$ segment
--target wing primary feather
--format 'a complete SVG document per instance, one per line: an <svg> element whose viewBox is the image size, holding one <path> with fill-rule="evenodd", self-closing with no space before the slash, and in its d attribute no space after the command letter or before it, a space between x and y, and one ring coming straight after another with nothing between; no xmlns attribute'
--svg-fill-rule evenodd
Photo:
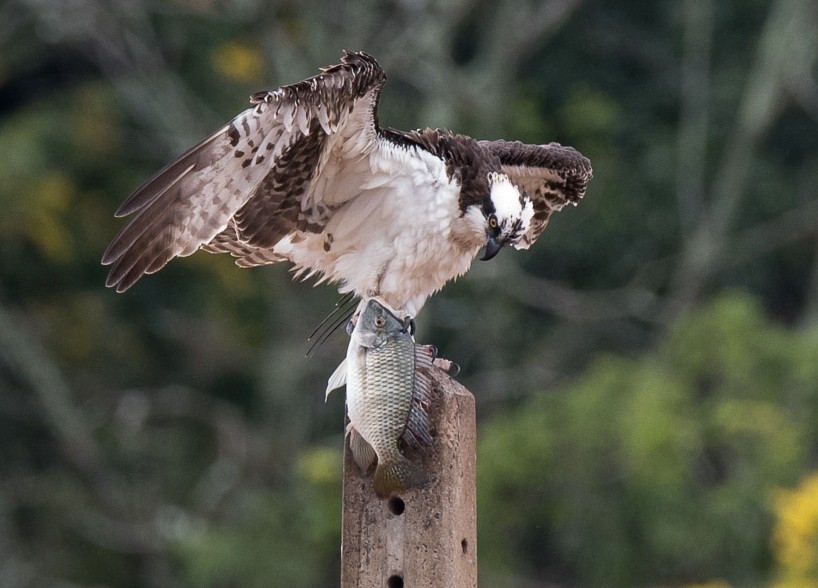
<svg viewBox="0 0 818 588"><path fill-rule="evenodd" d="M147 244L142 255L131 258L126 257L118 261L112 267L106 283L108 287L116 286L116 291L121 293L133 286L146 271L149 267L154 273L163 267L172 258L167 255L167 246L168 238L162 234L158 234Z"/></svg>
<svg viewBox="0 0 818 588"><path fill-rule="evenodd" d="M344 295L339 301L334 308L321 322L313 331L308 338L309 346L305 355L308 357L333 334L336 330L347 322L353 315L357 307L357 297L351 292Z"/></svg>
<svg viewBox="0 0 818 588"><path fill-rule="evenodd" d="M156 201L195 168L195 164L191 163L179 171L176 171L183 166L174 166L168 169L168 177L173 179L165 179L161 184L155 184L150 180L144 184L125 202L120 207L115 213L115 217L121 218L143 210ZM156 189L158 185L163 187Z"/></svg>
<svg viewBox="0 0 818 588"><path fill-rule="evenodd" d="M304 182L308 181L304 171L321 160L324 138L348 128L350 137L356 140L377 131L377 101L387 76L372 57L362 53L344 53L341 63L324 69L320 75L276 90L256 93L251 98L251 107L238 115L229 123L188 150L148 179L127 198L115 213L119 217L131 215L128 222L113 239L103 255L102 263L111 266L106 283L121 292L136 282L142 274L156 271L174 257L188 255L210 241L256 195L254 190L268 177L263 172L276 165L281 177L271 175L270 182L294 177L290 199L281 210L285 212L300 204L302 213L311 203L301 202ZM284 257L275 256L265 242L249 239L237 249L246 265L283 261ZM313 349L329 336L322 329L335 330L339 325L336 314L315 333ZM312 224L329 222L331 215L320 211L319 201L307 221ZM269 209L270 194L266 192L247 208L250 212ZM263 232L280 219L265 223L260 221L255 225ZM357 108L367 109L362 118L353 112ZM278 190L278 184L269 184L264 187ZM294 223L286 214L281 222ZM341 323L350 313L344 312Z"/></svg>
<svg viewBox="0 0 818 588"><path fill-rule="evenodd" d="M133 192L120 206L115 213L115 217L121 218L147 206L153 202L170 187L196 167L206 148L229 130L229 124L191 148L174 161L158 171Z"/></svg>
<svg viewBox="0 0 818 588"><path fill-rule="evenodd" d="M306 352L305 356L310 357L314 351L322 345L337 329L343 325L350 319L354 312L354 309L350 309L347 313L340 315L331 322L327 324L320 334L310 344Z"/></svg>
<svg viewBox="0 0 818 588"><path fill-rule="evenodd" d="M306 340L310 341L318 332L336 313L340 311L341 307L346 305L356 297L352 291L343 295L336 303L332 311L326 316L321 321L308 336Z"/></svg>
<svg viewBox="0 0 818 588"><path fill-rule="evenodd" d="M132 248L135 243L144 238L145 234L152 230L156 230L157 226L156 222L173 203L174 198L167 198L165 202L140 210L137 214L114 238L104 252L102 260L102 265L109 265L120 260L125 255L129 253L138 258Z"/></svg>
<svg viewBox="0 0 818 588"><path fill-rule="evenodd" d="M127 286L122 285L129 281L125 278L131 274L135 267L142 268L146 267L155 260L157 253L161 248L157 246L157 241L163 237L157 234L152 236L141 249L140 255L127 255L118 259L112 264L107 277L106 282L106 287L116 287L118 291L123 291L128 289L135 281L132 282Z"/></svg>
<svg viewBox="0 0 818 588"><path fill-rule="evenodd" d="M343 295L333 310L312 333L308 339L310 341L317 336L319 341L315 346L319 345L333 332L348 321L354 313L358 305L358 299L354 292L350 292Z"/></svg>

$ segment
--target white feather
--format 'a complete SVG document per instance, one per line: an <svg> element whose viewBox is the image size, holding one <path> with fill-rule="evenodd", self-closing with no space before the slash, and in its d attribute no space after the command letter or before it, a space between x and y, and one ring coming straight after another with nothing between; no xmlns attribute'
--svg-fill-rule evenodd
<svg viewBox="0 0 818 588"><path fill-rule="evenodd" d="M512 184L508 176L504 174L490 174L491 189L490 194L491 199L495 207L495 211L498 219L502 219L517 218L520 214L522 207L520 200L520 193L517 187Z"/></svg>
<svg viewBox="0 0 818 588"><path fill-rule="evenodd" d="M295 119L296 124L301 133L305 135L309 135L309 123L307 113L307 108L302 105L296 108Z"/></svg>
<svg viewBox="0 0 818 588"><path fill-rule="evenodd" d="M283 102L278 109L276 113L276 117L284 127L287 133L292 132L294 113L296 106L289 102Z"/></svg>
<svg viewBox="0 0 818 588"><path fill-rule="evenodd" d="M317 118L324 132L328 135L332 134L333 130L330 124L329 119L326 108L321 105L319 105L316 112Z"/></svg>
<svg viewBox="0 0 818 588"><path fill-rule="evenodd" d="M366 182L378 188L363 188L358 180L358 191L353 190L355 183L342 178L338 185L343 186L345 203L337 210L321 235L307 234L296 245L287 237L274 247L274 252L288 258L300 267L309 267L323 272L328 279L342 283L341 291L353 291L362 295L378 293L386 303L411 315L416 314L427 298L451 279L466 272L484 239L484 227L475 228L470 221L460 215L458 205L459 185L447 176L445 162L424 150L399 146L383 140L366 163L379 180ZM330 251L324 249L329 233L333 236Z"/></svg>

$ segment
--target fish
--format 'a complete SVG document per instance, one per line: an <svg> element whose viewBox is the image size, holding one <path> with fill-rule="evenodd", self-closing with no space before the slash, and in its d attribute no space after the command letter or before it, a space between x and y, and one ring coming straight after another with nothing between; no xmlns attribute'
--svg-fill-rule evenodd
<svg viewBox="0 0 818 588"><path fill-rule="evenodd" d="M347 435L353 458L362 472L367 473L377 461L373 479L374 492L382 499L428 483L428 476L423 467L410 461L401 451L401 444L424 451L432 442L428 409L431 399L431 371L437 351L433 345L416 345L413 336L413 321L408 317L402 320L383 303L374 297L368 301L352 327L346 361L338 369L346 372L346 399L349 422ZM330 386L337 385L343 380L343 374L330 377Z"/></svg>

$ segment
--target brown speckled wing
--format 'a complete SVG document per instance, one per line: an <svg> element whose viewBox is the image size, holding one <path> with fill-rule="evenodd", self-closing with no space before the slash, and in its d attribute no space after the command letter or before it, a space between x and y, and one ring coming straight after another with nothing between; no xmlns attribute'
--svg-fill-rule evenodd
<svg viewBox="0 0 818 588"><path fill-rule="evenodd" d="M102 263L111 266L106 284L123 292L143 276L157 271L174 257L190 255L201 247L213 252L230 252L251 265L280 261L269 251L277 241L294 230L320 230L333 212L319 203L302 203L306 188L317 172L318 163L330 137L337 133L377 135L377 101L386 78L384 72L372 57L364 53L345 53L340 64L323 69L319 75L274 91L257 93L251 97L252 107L240 114L226 126L157 173L127 198L117 211L116 216L132 215L129 221L110 243L103 256ZM365 116L360 116L359 109L367 109Z"/></svg>
<svg viewBox="0 0 818 588"><path fill-rule="evenodd" d="M480 144L499 158L504 171L515 185L530 196L534 209L534 215L529 229L520 242L519 248L526 248L533 244L545 228L552 213L560 210L568 203L576 205L585 193L587 185L592 177L591 161L574 148L554 143L543 145L530 145L514 141L497 141L481 141Z"/></svg>

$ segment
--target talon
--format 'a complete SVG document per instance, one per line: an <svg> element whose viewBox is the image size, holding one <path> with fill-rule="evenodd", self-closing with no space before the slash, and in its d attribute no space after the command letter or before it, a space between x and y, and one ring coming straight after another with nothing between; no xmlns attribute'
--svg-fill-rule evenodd
<svg viewBox="0 0 818 588"><path fill-rule="evenodd" d="M455 362L450 361L450 365L447 371L448 375L453 378L457 377L461 373L461 368L459 364Z"/></svg>
<svg viewBox="0 0 818 588"><path fill-rule="evenodd" d="M434 365L440 369L448 375L453 378L457 377L461 371L460 365L448 359L442 358L436 358L432 361L434 361Z"/></svg>
<svg viewBox="0 0 818 588"><path fill-rule="evenodd" d="M408 332L412 336L414 336L416 329L416 325L415 321L412 317L407 315L404 319L404 332Z"/></svg>

